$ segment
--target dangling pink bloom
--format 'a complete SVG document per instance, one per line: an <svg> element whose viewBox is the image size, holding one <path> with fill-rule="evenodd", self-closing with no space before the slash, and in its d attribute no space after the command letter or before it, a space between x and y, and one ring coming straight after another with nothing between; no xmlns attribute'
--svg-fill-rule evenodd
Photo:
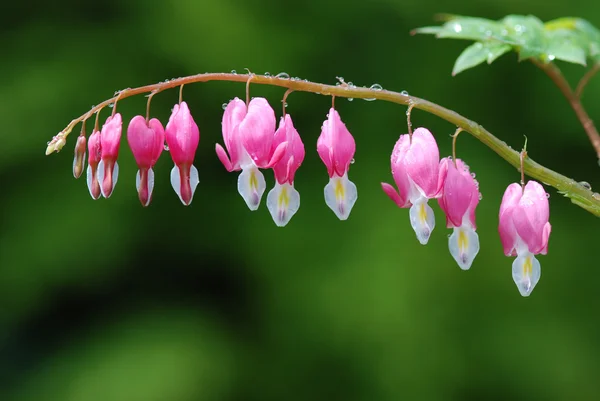
<svg viewBox="0 0 600 401"><path fill-rule="evenodd" d="M140 201L144 207L148 206L151 200L154 184L154 176L153 167L156 163L164 147L165 138L164 129L160 121L154 118L147 121L145 117L138 115L133 118L129 124L127 131L127 139L139 169L136 175L136 186Z"/></svg>
<svg viewBox="0 0 600 401"><path fill-rule="evenodd" d="M238 178L238 191L245 201L250 210L257 210L266 187L265 178L258 168L272 168L283 156L286 150L287 143L281 143L273 147L276 121L274 112L265 98L252 98L247 108L245 103L236 97L227 105L222 122L222 128L225 145L229 154L229 158L221 145L216 144L216 153L220 160L228 171L243 171Z"/></svg>
<svg viewBox="0 0 600 401"><path fill-rule="evenodd" d="M321 159L327 168L330 179L324 190L325 202L341 221L348 218L352 208L357 200L357 189L355 184L348 179L348 172L351 162L352 164L356 148L354 138L348 130L335 109L332 107L329 111L328 117L323 124L321 134L318 139L317 146L317 150Z"/></svg>
<svg viewBox="0 0 600 401"><path fill-rule="evenodd" d="M411 139L408 134L402 135L396 143L391 158L391 165L393 178L398 188L397 192L391 184L381 183L383 191L400 207L405 208L410 207L409 217L420 244L426 244L435 226L435 217L432 210L427 203L429 199L439 197L439 151L435 139L429 130L422 128L417 128L414 132Z"/></svg>
<svg viewBox="0 0 600 401"><path fill-rule="evenodd" d="M300 205L300 196L298 192L294 187L294 178L297 170L303 162L305 155L305 149L301 139L297 131L294 127L291 117L288 113L286 116L281 118L279 126L276 132L272 147L276 150L282 143L287 143L286 151L281 159L273 167L273 169L276 181L275 186L268 194L267 199L267 206L277 226L281 227L286 225L298 210Z"/></svg>
<svg viewBox="0 0 600 401"><path fill-rule="evenodd" d="M512 266L512 272L513 278L522 296L529 296L539 280L541 273L540 264L533 255L547 253L548 243L551 227L549 220L549 208L548 195L540 184L535 181L529 181L523 189L517 182L509 185L504 194L500 208L499 219L499 232L505 255L510 256L517 256Z"/></svg>
<svg viewBox="0 0 600 401"><path fill-rule="evenodd" d="M77 139L74 151L73 174L76 179L80 177L83 171L84 167L87 147L87 140L85 135L80 135Z"/></svg>
<svg viewBox="0 0 600 401"><path fill-rule="evenodd" d="M98 179L101 188L102 196L106 198L110 198L118 179L119 167L117 161L119 151L122 129L122 119L120 113L117 113L113 116L109 116L106 121L101 130L101 160L98 166Z"/></svg>
<svg viewBox="0 0 600 401"><path fill-rule="evenodd" d="M101 160L101 135L99 131L93 131L88 140L88 156L87 179L87 183L90 194L95 201L101 196L101 190L98 175L98 167Z"/></svg>
<svg viewBox="0 0 600 401"><path fill-rule="evenodd" d="M470 172L468 166L461 160L457 158L455 162L449 157L441 160L440 165L439 180L441 188L441 195L438 199L438 203L446 215L447 228L453 228L453 233L449 238L449 246L450 252L462 270L468 270L479 250L479 240L476 232L475 209L480 199L478 184Z"/></svg>
<svg viewBox="0 0 600 401"><path fill-rule="evenodd" d="M198 173L196 168L193 164L199 141L199 129L192 117L190 111L185 101L175 105L165 130L165 138L175 165L171 172L171 183L175 191L184 205L189 205L192 201L195 190L199 182Z"/></svg>

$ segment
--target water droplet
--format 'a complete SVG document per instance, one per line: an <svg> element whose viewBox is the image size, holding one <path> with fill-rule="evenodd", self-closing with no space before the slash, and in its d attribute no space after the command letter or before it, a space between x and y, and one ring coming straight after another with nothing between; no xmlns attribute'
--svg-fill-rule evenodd
<svg viewBox="0 0 600 401"><path fill-rule="evenodd" d="M403 96L409 96L409 95L408 91L404 90L399 93Z"/></svg>
<svg viewBox="0 0 600 401"><path fill-rule="evenodd" d="M235 70L231 70L231 74L232 74L236 75L237 73L238 72L234 69Z"/></svg>
<svg viewBox="0 0 600 401"><path fill-rule="evenodd" d="M586 181L582 181L580 182L579 183L579 184L588 190L591 190L592 189L591 185L587 182Z"/></svg>
<svg viewBox="0 0 600 401"><path fill-rule="evenodd" d="M370 88L371 90L380 91L383 89L381 85L376 83L370 86Z"/></svg>
<svg viewBox="0 0 600 401"><path fill-rule="evenodd" d="M222 105L222 109L225 110L226 109L228 104L227 103L223 103Z"/></svg>
<svg viewBox="0 0 600 401"><path fill-rule="evenodd" d="M483 197L481 193L479 193L478 198L480 201L484 198Z"/></svg>
<svg viewBox="0 0 600 401"><path fill-rule="evenodd" d="M375 98L363 98L363 100L368 101L374 101L377 99Z"/></svg>
<svg viewBox="0 0 600 401"><path fill-rule="evenodd" d="M285 109L286 108L288 107L288 103L286 101L284 104Z"/></svg>
<svg viewBox="0 0 600 401"><path fill-rule="evenodd" d="M110 103L108 106L109 108L113 108L114 107L114 103Z"/></svg>
<svg viewBox="0 0 600 401"><path fill-rule="evenodd" d="M353 157L350 161L350 164L354 164L355 163L355 159Z"/></svg>
<svg viewBox="0 0 600 401"><path fill-rule="evenodd" d="M600 200L600 194L596 192L592 194L592 197L596 200Z"/></svg>
<svg viewBox="0 0 600 401"><path fill-rule="evenodd" d="M270 73L269 72L265 72L264 75L264 76L269 77L270 77Z"/></svg>
<svg viewBox="0 0 600 401"><path fill-rule="evenodd" d="M471 175L471 176L474 180L476 178L476 174L472 172Z"/></svg>
<svg viewBox="0 0 600 401"><path fill-rule="evenodd" d="M167 152L170 150L168 145L165 143L164 146L164 151L168 151Z"/></svg>
<svg viewBox="0 0 600 401"><path fill-rule="evenodd" d="M287 73L283 72L281 72L277 74L276 77L282 79L289 79L290 77Z"/></svg>
<svg viewBox="0 0 600 401"><path fill-rule="evenodd" d="M293 76L292 81L299 81L302 80L298 77L294 77Z"/></svg>
<svg viewBox="0 0 600 401"><path fill-rule="evenodd" d="M546 195L546 198L550 198L550 194L548 193L544 194Z"/></svg>
<svg viewBox="0 0 600 401"><path fill-rule="evenodd" d="M340 86L340 82L338 82L337 81L336 86ZM599 164L600 164L600 163L599 162Z"/></svg>
<svg viewBox="0 0 600 401"><path fill-rule="evenodd" d="M459 23L455 23L452 28L453 28L453 29L456 33L460 33L462 30L462 25Z"/></svg>
<svg viewBox="0 0 600 401"><path fill-rule="evenodd" d="M350 81L350 82L347 83L347 84L350 88L354 88L357 87L353 84L354 83Z"/></svg>
<svg viewBox="0 0 600 401"><path fill-rule="evenodd" d="M347 98L348 101L352 101L355 99L353 98Z"/></svg>

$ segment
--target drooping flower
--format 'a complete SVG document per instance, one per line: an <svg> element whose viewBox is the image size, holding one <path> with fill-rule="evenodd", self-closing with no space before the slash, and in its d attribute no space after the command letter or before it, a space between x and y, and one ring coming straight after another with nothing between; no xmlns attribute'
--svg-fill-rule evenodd
<svg viewBox="0 0 600 401"><path fill-rule="evenodd" d="M272 147L276 148L283 143L287 143L286 151L281 159L273 167L273 169L276 181L275 186L267 195L267 206L276 225L281 227L286 225L298 210L300 205L300 196L298 192L294 187L294 178L297 170L303 161L305 156L305 149L300 136L294 126L291 118L289 114L281 118L278 130L275 132L275 136Z"/></svg>
<svg viewBox="0 0 600 401"><path fill-rule="evenodd" d="M118 180L119 168L117 161L119 150L122 131L122 119L119 112L114 115L108 117L101 130L100 140L101 142L101 159L98 165L98 179L103 197L108 198L110 197Z"/></svg>
<svg viewBox="0 0 600 401"><path fill-rule="evenodd" d="M509 185L504 194L500 208L499 217L499 232L505 255L510 256L517 256L512 265L512 277L522 296L529 296L539 280L541 273L540 262L533 256L547 253L548 243L551 227L549 220L549 207L548 196L541 184L535 181L529 181L523 189L517 182Z"/></svg>
<svg viewBox="0 0 600 401"><path fill-rule="evenodd" d="M281 143L273 148L276 122L274 112L265 98L255 98L250 101L247 107L245 103L236 97L228 104L223 115L222 126L223 137L229 156L220 144L216 144L216 153L220 160L228 171L242 171L238 178L238 191L246 203L250 210L257 210L266 187L265 178L258 168L272 168L283 156L286 150L287 142Z"/></svg>
<svg viewBox="0 0 600 401"><path fill-rule="evenodd" d="M479 250L479 239L476 232L475 209L480 199L480 194L477 183L469 170L468 166L460 159L453 160L449 157L441 160L440 165L439 180L441 188L441 195L438 199L438 203L446 215L447 228L453 228L453 233L449 238L449 250L461 269L468 270Z"/></svg>
<svg viewBox="0 0 600 401"><path fill-rule="evenodd" d="M429 130L422 128L417 128L412 135L412 141L408 134L401 135L392 152L391 161L392 174L399 191L396 191L393 186L387 183L381 183L383 191L401 208L410 208L409 215L411 224L420 243L426 244L435 226L435 217L431 208L427 203L429 199L439 197L439 151L435 139Z"/></svg>
<svg viewBox="0 0 600 401"><path fill-rule="evenodd" d="M154 118L147 121L145 117L138 115L133 118L129 124L127 131L127 137L128 143L133 154L139 169L136 175L136 187L138 192L138 196L143 206L148 206L151 200L154 184L154 172L152 167L155 165L164 147L165 137L164 129L160 121Z"/></svg>
<svg viewBox="0 0 600 401"><path fill-rule="evenodd" d="M87 147L87 140L85 135L80 135L77 139L74 151L73 174L76 179L80 177L83 171L84 167Z"/></svg>
<svg viewBox="0 0 600 401"><path fill-rule="evenodd" d="M87 183L90 194L95 201L101 196L101 190L98 175L98 167L101 160L101 141L100 139L101 135L99 131L94 131L90 136L88 142L88 156L87 179Z"/></svg>
<svg viewBox="0 0 600 401"><path fill-rule="evenodd" d="M199 142L199 129L192 116L186 102L182 102L175 105L165 129L165 138L171 154L172 159L175 165L171 172L171 183L173 188L184 205L189 205L192 201L194 193L199 182L198 173L196 168L193 164L196 152Z"/></svg>
<svg viewBox="0 0 600 401"><path fill-rule="evenodd" d="M320 157L327 168L330 179L324 190L325 202L341 221L348 218L352 208L357 200L357 189L355 184L348 179L348 172L350 165L353 161L356 147L355 142L353 137L342 121L337 111L332 107L329 111L327 120L324 121L321 132L317 144L317 150Z"/></svg>

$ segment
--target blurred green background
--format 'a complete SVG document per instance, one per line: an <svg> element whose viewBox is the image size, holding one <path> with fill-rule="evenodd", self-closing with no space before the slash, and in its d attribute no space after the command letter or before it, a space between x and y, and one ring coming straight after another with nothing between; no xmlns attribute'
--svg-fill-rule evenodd
<svg viewBox="0 0 600 401"><path fill-rule="evenodd" d="M494 63L450 77L454 60L468 43L407 34L412 28L431 24L434 13L443 12L498 18L511 13L536 15L543 20L564 16L581 16L600 26L600 3L583 0L564 2L510 0L501 2L408 0L352 1L115 1L8 1L0 7L0 104L2 127L0 171L0 400L9 401L377 400L597 400L600 396L600 335L597 248L599 220L550 189L552 233L548 256L541 256L542 279L529 299L521 298L511 278L511 258L504 257L497 232L497 213L505 186L520 179L517 171L467 134L458 140L458 153L477 174L483 197L477 212L481 250L470 272L460 271L447 250L447 234L441 210L432 201L438 224L427 247L418 244L405 210L398 209L381 191L379 181L391 181L389 158L398 135L406 132L405 108L382 102L337 100L336 107L357 141L357 154L349 176L358 186L359 198L348 221L340 222L324 203L322 190L329 177L314 148L331 99L311 94L291 93L288 110L307 147L307 158L295 178L302 200L300 211L283 230L274 225L264 203L257 212L250 212L236 190L237 174L228 174L215 156L214 144L221 141L221 104L244 93L244 84L216 82L189 85L183 93L202 132L196 161L201 181L191 207L183 207L169 184L171 161L167 152L157 164L154 202L146 209L140 206L135 189L136 165L124 140L121 149L119 182L111 199L92 201L83 178L75 182L71 173L73 138L61 154L44 157L46 142L70 121L118 90L200 72L252 71L288 74L330 84L339 75L359 86L377 83L388 89L403 90L456 110L481 124L517 149L528 135L530 157L551 168L600 188L599 167L581 126L559 92L542 72L511 54ZM418 110L413 113L413 125L429 127L437 137L442 155L450 154L452 125ZM176 89L155 96L151 114L166 122L178 95ZM600 121L600 77L588 86L584 101L592 118ZM118 106L126 121L146 110L144 96L123 100ZM253 85L252 96L267 96L279 116L282 89ZM561 64L572 83L585 71L580 67ZM266 172L268 188L273 186L272 173Z"/></svg>

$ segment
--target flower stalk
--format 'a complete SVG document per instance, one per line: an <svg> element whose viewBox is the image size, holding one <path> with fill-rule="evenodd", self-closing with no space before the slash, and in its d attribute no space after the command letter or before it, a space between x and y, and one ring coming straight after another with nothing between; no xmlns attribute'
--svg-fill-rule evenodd
<svg viewBox="0 0 600 401"><path fill-rule="evenodd" d="M81 116L71 121L48 145L46 155L61 149L66 138L76 125L84 120L89 116L116 102L135 95L157 92L193 83L212 81L225 81L246 83L251 79L253 84L261 84L281 87L300 92L309 92L326 96L363 99L374 99L391 102L422 110L441 118L469 133L517 169L521 169L521 160L520 153L512 149L503 141L496 137L476 122L472 121L453 111L427 100L394 91L356 87L349 85L329 85L292 78L251 74L217 73L203 73L140 87L124 89L115 96L100 103ZM574 203L589 212L600 217L600 194L594 193L589 189L573 180L539 164L527 156L523 161L523 171L529 176L555 188ZM586 130L593 126L593 124L587 126Z"/></svg>

